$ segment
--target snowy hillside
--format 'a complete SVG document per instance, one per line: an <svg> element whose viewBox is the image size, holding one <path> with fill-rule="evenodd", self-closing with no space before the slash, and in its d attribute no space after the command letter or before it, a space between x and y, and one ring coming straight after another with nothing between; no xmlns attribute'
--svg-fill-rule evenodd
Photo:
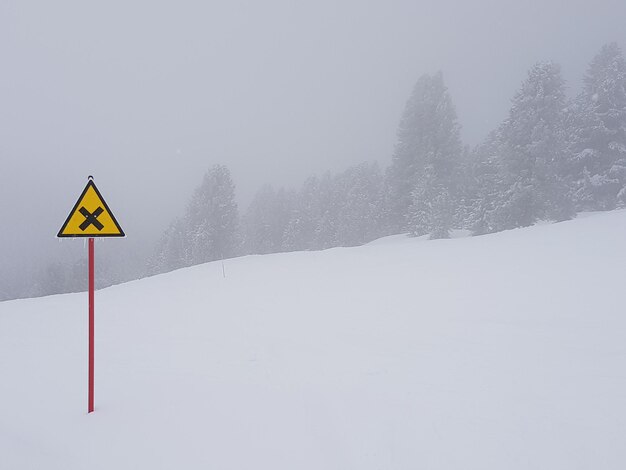
<svg viewBox="0 0 626 470"><path fill-rule="evenodd" d="M431 241L393 236L364 247L246 257L226 261L224 279L221 263L211 263L102 290L96 294L96 413L86 415L86 293L0 303L0 469L221 469L481 469L626 469L626 211L615 211L561 223L479 237Z"/></svg>

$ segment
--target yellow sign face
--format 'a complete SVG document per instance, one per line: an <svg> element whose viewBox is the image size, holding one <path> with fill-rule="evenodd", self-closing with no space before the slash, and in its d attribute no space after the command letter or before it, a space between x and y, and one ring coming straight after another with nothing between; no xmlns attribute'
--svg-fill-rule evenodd
<svg viewBox="0 0 626 470"><path fill-rule="evenodd" d="M62 227L56 237L122 237L126 236L92 180L91 178Z"/></svg>

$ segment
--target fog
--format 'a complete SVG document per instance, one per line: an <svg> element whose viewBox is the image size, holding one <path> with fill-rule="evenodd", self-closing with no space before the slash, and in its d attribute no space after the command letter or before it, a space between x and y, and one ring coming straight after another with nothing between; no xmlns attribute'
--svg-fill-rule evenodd
<svg viewBox="0 0 626 470"><path fill-rule="evenodd" d="M305 177L364 161L390 162L402 109L418 76L442 70L461 122L463 142L475 146L506 116L513 94L533 62L552 59L560 63L571 94L577 93L586 65L603 44L613 40L626 47L626 4L622 1L545 1L539 2L477 1L295 2L65 2L30 2L3 0L0 4L0 158L3 166L0 175L0 274L24 272L53 260L83 253L82 240L57 241L54 237L91 174L126 233L127 239L104 242L127 252L147 253L172 218L181 212L205 171L217 162L229 166L237 187L237 199L243 210L261 184L299 185Z"/></svg>

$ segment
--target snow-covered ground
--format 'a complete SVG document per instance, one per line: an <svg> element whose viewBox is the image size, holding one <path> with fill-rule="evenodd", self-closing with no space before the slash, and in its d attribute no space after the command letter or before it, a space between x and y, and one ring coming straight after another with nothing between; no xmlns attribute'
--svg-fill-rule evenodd
<svg viewBox="0 0 626 470"><path fill-rule="evenodd" d="M393 237L359 248L245 257L226 261L224 279L220 263L211 263L102 290L96 294L96 413L86 415L86 293L0 303L0 470L167 469L464 469L589 469L626 469L626 210L479 237L434 241Z"/></svg>

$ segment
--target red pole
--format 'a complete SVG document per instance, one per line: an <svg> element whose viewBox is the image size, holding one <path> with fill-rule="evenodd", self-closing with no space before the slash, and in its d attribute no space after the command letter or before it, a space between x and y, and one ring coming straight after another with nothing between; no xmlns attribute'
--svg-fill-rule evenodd
<svg viewBox="0 0 626 470"><path fill-rule="evenodd" d="M88 262L89 266L89 273L88 277L89 281L89 353L88 392L88 413L94 412L94 298L95 294L94 255L94 238L89 238L88 248L89 254L89 258Z"/></svg>

